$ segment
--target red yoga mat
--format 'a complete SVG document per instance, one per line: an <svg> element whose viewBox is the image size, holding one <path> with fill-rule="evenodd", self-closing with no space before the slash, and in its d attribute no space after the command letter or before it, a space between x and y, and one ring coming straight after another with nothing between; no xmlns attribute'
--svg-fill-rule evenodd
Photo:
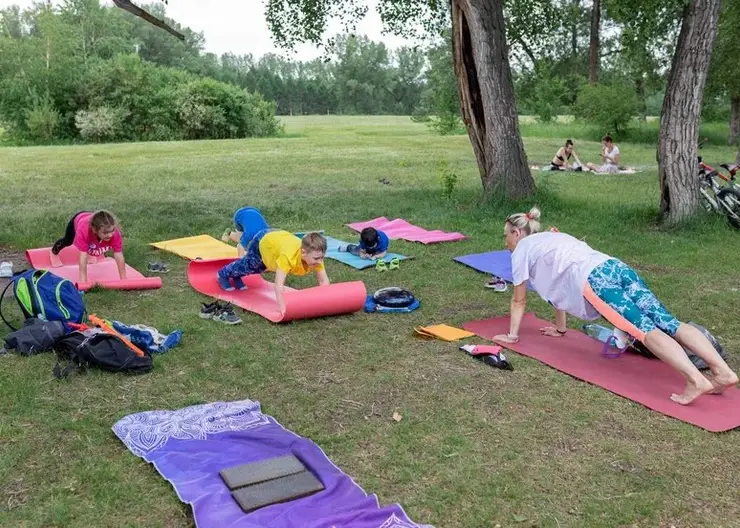
<svg viewBox="0 0 740 528"><path fill-rule="evenodd" d="M46 269L59 276L70 280L75 283L78 290L87 291L97 285L105 289L118 290L133 290L156 289L160 288L162 284L161 277L146 277L131 266L126 265L126 279L120 279L117 266L113 258L107 257L103 258L90 256L87 269L88 281L84 283L79 283L79 251L71 246L63 249L58 255L62 265L54 267L51 261L50 248L42 248L27 250L26 255L27 260L34 269Z"/></svg>
<svg viewBox="0 0 740 528"><path fill-rule="evenodd" d="M236 259L217 259L213 260L193 260L188 265L188 278L191 285L196 291L214 298L230 302L244 309L258 314L274 323L352 313L361 310L364 306L367 294L364 282L358 281L332 284L322 287L316 287L300 290L285 287L284 299L286 306L286 313L281 315L275 296L273 283L266 281L259 275L253 275L243 278L248 290L227 292L221 289L217 281L217 271Z"/></svg>
<svg viewBox="0 0 740 528"><path fill-rule="evenodd" d="M515 344L505 344L506 348L540 361L560 371L608 390L663 414L697 426L712 432L723 432L740 427L740 390L733 387L721 395L703 395L686 407L669 400L672 393L682 393L684 386L683 378L669 366L660 360L646 358L637 354L626 353L612 360L601 355L604 344L582 333L570 329L563 338L541 336L539 328L553 324L539 319L532 314L525 314L520 330L520 341ZM492 340L495 335L509 333L509 317L501 317L494 319L475 321L462 325L467 330L475 333L480 337Z"/></svg>

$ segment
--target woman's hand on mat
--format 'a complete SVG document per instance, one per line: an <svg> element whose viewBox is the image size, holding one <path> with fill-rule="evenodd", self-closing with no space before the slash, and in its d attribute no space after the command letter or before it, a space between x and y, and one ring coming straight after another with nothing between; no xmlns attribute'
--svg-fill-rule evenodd
<svg viewBox="0 0 740 528"><path fill-rule="evenodd" d="M513 344L518 342L519 341L519 337L517 336L513 336L509 334L501 334L494 337L494 341Z"/></svg>
<svg viewBox="0 0 740 528"><path fill-rule="evenodd" d="M559 332L557 328L552 326L549 326L541 328L540 327L540 331L542 335L552 337L562 337L566 334L563 332L564 333Z"/></svg>

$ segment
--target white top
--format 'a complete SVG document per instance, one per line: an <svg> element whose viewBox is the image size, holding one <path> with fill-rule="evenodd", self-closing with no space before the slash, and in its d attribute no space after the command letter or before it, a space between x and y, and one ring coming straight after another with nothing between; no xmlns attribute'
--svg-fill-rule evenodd
<svg viewBox="0 0 740 528"><path fill-rule="evenodd" d="M580 319L593 320L601 316L584 297L583 292L590 274L595 268L612 257L594 250L585 243L565 233L545 232L526 236L520 241L512 254L513 285L519 285L527 281L542 298L552 304L556 309L567 312Z"/></svg>
<svg viewBox="0 0 740 528"><path fill-rule="evenodd" d="M606 148L604 148L603 152L606 157L605 162L605 163L610 164L616 164L616 156L620 154L619 148L615 145L613 145L612 151L608 152Z"/></svg>

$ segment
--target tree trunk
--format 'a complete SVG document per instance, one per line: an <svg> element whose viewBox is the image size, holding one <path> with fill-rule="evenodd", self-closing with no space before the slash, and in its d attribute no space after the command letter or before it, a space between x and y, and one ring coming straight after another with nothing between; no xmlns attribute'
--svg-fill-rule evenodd
<svg viewBox="0 0 740 528"><path fill-rule="evenodd" d="M571 20L571 54L572 58L577 57L578 47L578 22L579 8L580 0L572 0L572 7L570 16Z"/></svg>
<svg viewBox="0 0 740 528"><path fill-rule="evenodd" d="M647 112L646 103L645 84L642 75L639 75L635 80L635 87L638 103L638 107L640 115L642 121L646 121L646 116Z"/></svg>
<svg viewBox="0 0 740 528"><path fill-rule="evenodd" d="M731 111L729 132L728 141L728 145L732 146L738 144L738 140L740 139L740 96L736 96L731 99Z"/></svg>
<svg viewBox="0 0 740 528"><path fill-rule="evenodd" d="M699 188L697 176L697 139L703 96L720 10L720 0L691 0L684 10L681 28L673 59L661 115L660 134L657 156L661 194L660 216L663 223L673 225L694 215L699 205Z"/></svg>
<svg viewBox="0 0 740 528"><path fill-rule="evenodd" d="M600 57L599 53L600 43L600 0L593 0L590 33L589 62L589 81L592 85L598 83L599 67L599 63Z"/></svg>
<svg viewBox="0 0 740 528"><path fill-rule="evenodd" d="M534 180L529 169L520 134L511 70L509 65L503 11L500 0L451 0L454 64L460 98L460 107L477 160L485 194L504 193L510 197L521 197L531 194L535 189Z"/></svg>

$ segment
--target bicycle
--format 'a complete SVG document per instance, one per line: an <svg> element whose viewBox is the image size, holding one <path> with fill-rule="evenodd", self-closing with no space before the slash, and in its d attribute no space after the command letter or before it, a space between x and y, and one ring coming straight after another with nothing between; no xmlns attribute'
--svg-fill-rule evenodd
<svg viewBox="0 0 740 528"><path fill-rule="evenodd" d="M736 229L740 229L740 187L736 179L736 173L740 171L740 167L726 164L720 165L728 171L729 176L725 175L704 163L702 157L698 155L699 169L700 189L703 199L703 204L708 213L713 211L726 216L730 225ZM702 148L707 139L706 138L699 143L698 149ZM719 180L723 180L726 185L721 185Z"/></svg>

